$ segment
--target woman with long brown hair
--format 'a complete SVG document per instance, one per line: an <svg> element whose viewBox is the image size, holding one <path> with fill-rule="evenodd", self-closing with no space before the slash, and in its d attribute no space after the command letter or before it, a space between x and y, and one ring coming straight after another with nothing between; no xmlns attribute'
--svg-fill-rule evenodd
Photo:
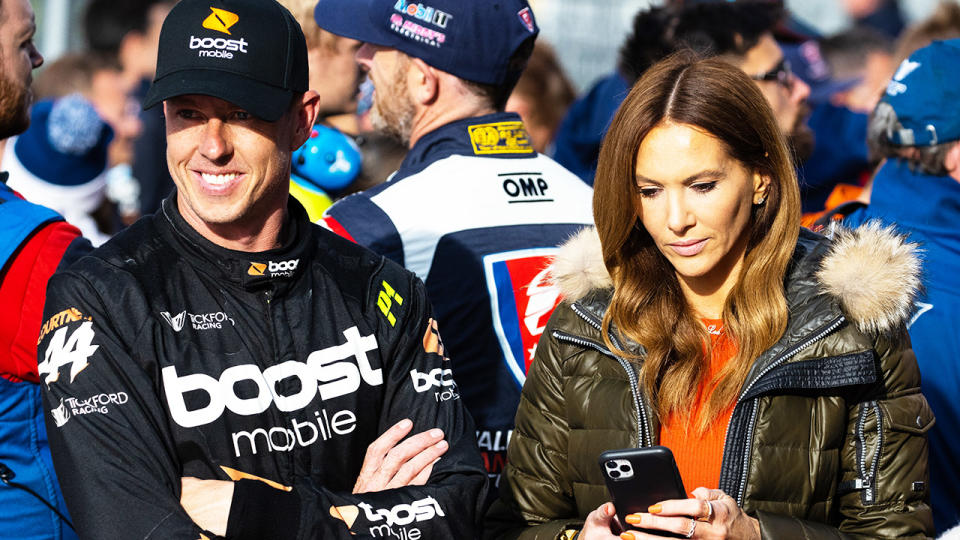
<svg viewBox="0 0 960 540"><path fill-rule="evenodd" d="M671 448L690 498L663 501L628 517L623 526L699 538L839 538L847 535L880 538L924 537L933 533L927 497L926 431L934 419L919 389L919 375L905 327L920 278L915 247L878 225L839 233L831 240L801 229L798 185L788 150L767 102L747 75L724 62L676 55L652 67L635 85L616 115L601 150L594 195L595 231L586 231L566 245L552 268L566 298L547 325L526 379L499 498L487 518L487 534L492 537L611 539L614 511L596 460L604 450L661 445ZM622 538L649 538L647 533L629 529Z"/></svg>

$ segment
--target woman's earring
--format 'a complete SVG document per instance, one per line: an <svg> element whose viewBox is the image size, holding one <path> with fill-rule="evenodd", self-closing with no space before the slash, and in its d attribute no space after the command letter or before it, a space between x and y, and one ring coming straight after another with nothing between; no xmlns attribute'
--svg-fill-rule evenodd
<svg viewBox="0 0 960 540"><path fill-rule="evenodd" d="M766 199L766 197L764 194L755 204L758 206L760 206L764 204Z"/></svg>

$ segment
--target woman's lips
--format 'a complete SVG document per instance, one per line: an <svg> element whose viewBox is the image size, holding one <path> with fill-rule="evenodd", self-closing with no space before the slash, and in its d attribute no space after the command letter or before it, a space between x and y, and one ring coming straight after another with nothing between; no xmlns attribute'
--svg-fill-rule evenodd
<svg viewBox="0 0 960 540"><path fill-rule="evenodd" d="M694 256L700 253L706 245L707 239L701 239L697 240L685 241L679 242L675 242L668 245L674 252L681 256L688 257Z"/></svg>

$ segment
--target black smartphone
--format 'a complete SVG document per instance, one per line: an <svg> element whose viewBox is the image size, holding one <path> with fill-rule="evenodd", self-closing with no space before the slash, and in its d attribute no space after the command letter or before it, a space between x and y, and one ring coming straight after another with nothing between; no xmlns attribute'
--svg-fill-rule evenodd
<svg viewBox="0 0 960 540"><path fill-rule="evenodd" d="M685 490L672 453L666 446L653 446L651 447L603 451L598 460L612 501L616 509L617 517L622 527L627 528L625 517L629 514L648 511L649 506L665 500L689 498ZM670 533L652 530L647 532L664 536L675 536Z"/></svg>

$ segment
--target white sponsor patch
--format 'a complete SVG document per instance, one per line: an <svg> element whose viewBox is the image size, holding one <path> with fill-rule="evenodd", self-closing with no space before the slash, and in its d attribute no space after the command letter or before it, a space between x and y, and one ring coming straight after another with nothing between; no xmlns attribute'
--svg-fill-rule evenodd
<svg viewBox="0 0 960 540"><path fill-rule="evenodd" d="M70 380L71 384L81 371L87 367L90 356L100 347L92 344L95 334L90 320L82 323L68 336L69 327L62 327L54 333L44 353L44 360L38 364L38 374L44 378L44 382L48 385L59 380L61 367L70 366Z"/></svg>
<svg viewBox="0 0 960 540"><path fill-rule="evenodd" d="M174 365L164 367L161 371L164 390L171 416L178 425L190 428L208 424L218 419L226 409L235 414L246 416L260 414L273 404L283 412L298 411L308 406L318 394L323 401L356 392L363 382L371 386L383 385L382 370L371 366L367 353L378 349L375 335L361 336L356 326L342 332L347 342L312 352L305 363L291 360L262 369L254 364L237 365L225 369L218 378L202 373L180 375ZM184 397L187 393L200 391L208 396L207 405L189 411ZM298 378L300 390L293 394L285 395L277 391L278 382L289 378ZM249 397L239 397L234 390L239 381L251 381L256 387L256 395Z"/></svg>

